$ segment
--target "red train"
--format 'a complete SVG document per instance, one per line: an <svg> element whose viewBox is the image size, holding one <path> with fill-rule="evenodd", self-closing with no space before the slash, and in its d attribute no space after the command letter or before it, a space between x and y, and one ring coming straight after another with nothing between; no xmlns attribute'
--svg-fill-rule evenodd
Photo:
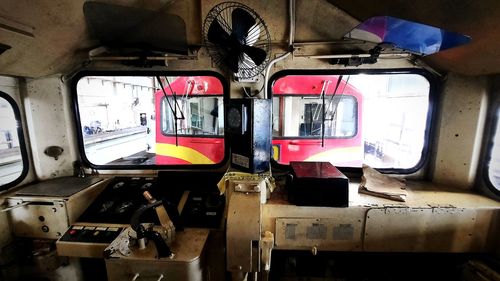
<svg viewBox="0 0 500 281"><path fill-rule="evenodd" d="M337 75L288 75L277 79L273 86L273 158L284 165L292 161L328 161L339 166L360 166L363 158L363 144L361 132L362 96L360 92L348 83L348 79L342 79ZM215 77L207 76L194 76L192 77L180 77L170 82L170 88L164 83L165 89L155 92L156 122L156 151L158 164L212 164L221 162L224 156L223 91L222 83Z"/></svg>

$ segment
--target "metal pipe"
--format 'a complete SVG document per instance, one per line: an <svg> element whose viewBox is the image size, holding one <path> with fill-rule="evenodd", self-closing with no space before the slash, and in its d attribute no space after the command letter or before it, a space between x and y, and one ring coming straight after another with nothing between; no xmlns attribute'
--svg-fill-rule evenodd
<svg viewBox="0 0 500 281"><path fill-rule="evenodd" d="M289 3L289 15L290 21L289 44L289 51L286 53L272 60L267 66L265 70L264 81L264 99L268 99L269 95L268 94L268 86L269 74L272 67L275 63L280 61L284 59L290 55L292 53L293 49L293 44L295 29L295 0L290 0Z"/></svg>
<svg viewBox="0 0 500 281"><path fill-rule="evenodd" d="M341 54L337 55L293 55L296 57L314 58L317 59L325 59L346 58L351 58L355 57L362 58L366 58L371 57L371 54L359 54L355 55L351 54ZM404 58L412 56L409 54L402 53L398 54L381 54L377 57L386 59L391 58Z"/></svg>
<svg viewBox="0 0 500 281"><path fill-rule="evenodd" d="M291 53L290 51L276 58L270 62L265 71L264 82L265 87L264 90L264 99L267 99L269 95L268 94L268 88L267 86L269 78L269 74L272 66L277 62L282 60L289 56Z"/></svg>
<svg viewBox="0 0 500 281"><path fill-rule="evenodd" d="M340 39L342 40L326 41L299 41L301 42L295 41L293 45L298 46L317 45L362 45L367 44L367 41L356 40L352 39Z"/></svg>
<svg viewBox="0 0 500 281"><path fill-rule="evenodd" d="M294 39L295 27L295 0L290 0L289 3L289 11L290 21L289 40L289 47L292 52L293 50Z"/></svg>

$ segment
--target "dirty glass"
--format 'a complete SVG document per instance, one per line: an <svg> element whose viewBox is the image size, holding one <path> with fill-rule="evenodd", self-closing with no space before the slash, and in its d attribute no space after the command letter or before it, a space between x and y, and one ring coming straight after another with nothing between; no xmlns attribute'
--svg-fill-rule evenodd
<svg viewBox="0 0 500 281"><path fill-rule="evenodd" d="M158 165L209 165L221 163L225 157L224 134L224 120L223 87L221 81L217 77L209 76L99 76L82 76L76 84L78 114L85 158L93 165L117 166Z"/></svg>
<svg viewBox="0 0 500 281"><path fill-rule="evenodd" d="M360 167L364 164L383 169L412 170L421 163L425 146L429 108L430 90L430 83L425 77L419 74L402 73L394 74L301 75L302 74L285 75L273 81L273 158L280 163L287 164L291 161L327 161L337 166L348 167Z"/></svg>
<svg viewBox="0 0 500 281"><path fill-rule="evenodd" d="M16 116L14 109L15 104L11 100L6 94L0 92L0 188L4 187L20 179L23 174L24 168L24 161L27 161L22 155L19 131L21 133L19 116Z"/></svg>

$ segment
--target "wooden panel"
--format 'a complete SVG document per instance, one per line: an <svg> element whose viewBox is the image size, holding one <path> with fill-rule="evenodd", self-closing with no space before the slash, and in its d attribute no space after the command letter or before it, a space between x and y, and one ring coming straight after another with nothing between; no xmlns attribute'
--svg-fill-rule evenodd
<svg viewBox="0 0 500 281"><path fill-rule="evenodd" d="M367 213L364 240L364 250L369 251L390 251L413 252L466 252L471 250L473 239L476 211L472 209L456 208L387 208L381 209L378 208L374 209L370 209Z"/></svg>

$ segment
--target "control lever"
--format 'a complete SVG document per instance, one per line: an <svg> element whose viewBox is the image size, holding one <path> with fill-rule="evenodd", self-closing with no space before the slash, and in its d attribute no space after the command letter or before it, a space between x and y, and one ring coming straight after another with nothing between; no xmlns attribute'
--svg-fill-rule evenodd
<svg viewBox="0 0 500 281"><path fill-rule="evenodd" d="M172 241L175 234L175 227L166 210L164 206L162 201L159 201L154 198L148 191L144 191L143 195L150 204L155 204L156 202L160 202L162 203L154 207L155 210L161 225L164 229L167 240Z"/></svg>
<svg viewBox="0 0 500 281"><path fill-rule="evenodd" d="M143 225L140 223L140 219L143 214L148 210L152 208L157 208L158 206L162 206L162 201L155 201L155 202L142 207L135 211L131 219L131 226L133 230L137 233L137 238L139 249L145 249L146 238L152 240L155 244L158 254L158 258L165 257L173 257L173 254L165 241L161 235L157 232L153 230L145 229Z"/></svg>

